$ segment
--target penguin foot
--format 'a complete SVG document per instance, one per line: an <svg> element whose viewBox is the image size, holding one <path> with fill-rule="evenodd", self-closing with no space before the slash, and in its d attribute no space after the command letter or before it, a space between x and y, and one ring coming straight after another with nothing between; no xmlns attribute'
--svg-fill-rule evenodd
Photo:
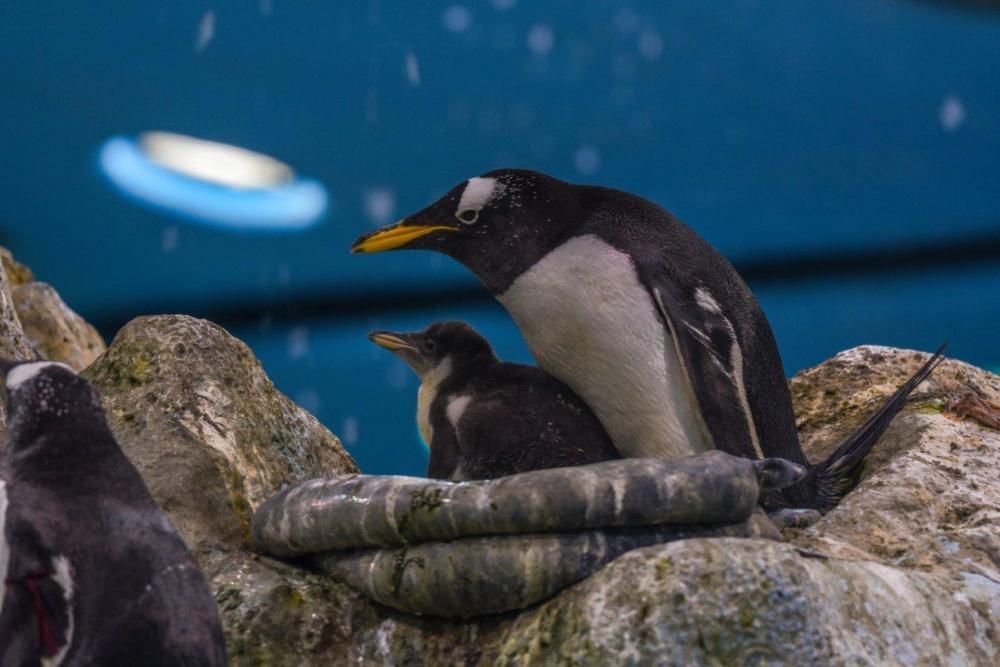
<svg viewBox="0 0 1000 667"><path fill-rule="evenodd" d="M802 528L810 526L816 523L821 518L821 513L814 509L796 509L784 508L767 514L774 524L781 530L788 528Z"/></svg>

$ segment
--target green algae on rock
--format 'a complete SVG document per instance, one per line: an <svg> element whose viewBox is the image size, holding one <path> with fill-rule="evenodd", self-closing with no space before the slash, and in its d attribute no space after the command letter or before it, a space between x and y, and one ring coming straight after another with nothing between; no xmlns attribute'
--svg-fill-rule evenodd
<svg viewBox="0 0 1000 667"><path fill-rule="evenodd" d="M137 318L121 329L106 352L84 374L100 390L113 431L126 454L138 468L159 503L168 513L180 533L193 548L222 543L237 545L248 542L251 513L270 495L285 485L320 475L355 472L357 467L336 438L311 416L276 390L249 349L218 326L204 320L176 315Z"/></svg>

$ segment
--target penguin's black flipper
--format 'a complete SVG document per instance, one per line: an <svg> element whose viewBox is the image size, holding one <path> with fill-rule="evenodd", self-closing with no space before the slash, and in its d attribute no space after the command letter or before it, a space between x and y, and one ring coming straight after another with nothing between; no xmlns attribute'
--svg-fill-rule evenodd
<svg viewBox="0 0 1000 667"><path fill-rule="evenodd" d="M850 436L823 462L814 467L817 493L813 507L822 512L828 511L837 505L841 499L859 483L865 458L903 407L910 393L933 372L944 359L944 351L949 343L945 342L938 349L863 425Z"/></svg>
<svg viewBox="0 0 1000 667"><path fill-rule="evenodd" d="M8 544L0 544L0 555L8 556L7 568L0 607L0 665L42 665L44 660L50 660L63 652L71 639L72 613L67 599L72 593L63 586L72 587L68 580L68 571L58 571L67 561L52 556L52 552L40 543L36 533L24 526L8 525L3 538ZM10 545L6 555L1 551Z"/></svg>
<svg viewBox="0 0 1000 667"><path fill-rule="evenodd" d="M650 290L670 335L666 344L673 346L683 370L694 414L700 414L703 427L716 448L730 454L755 459L765 458L759 442L743 381L743 358L733 325L706 288L700 287L687 294L664 276L660 275Z"/></svg>

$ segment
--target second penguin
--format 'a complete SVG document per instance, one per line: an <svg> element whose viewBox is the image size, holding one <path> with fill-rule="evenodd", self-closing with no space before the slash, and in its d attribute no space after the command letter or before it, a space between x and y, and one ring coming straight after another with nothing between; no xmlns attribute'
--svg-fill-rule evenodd
<svg viewBox="0 0 1000 667"><path fill-rule="evenodd" d="M566 385L537 367L498 361L488 341L463 322L440 322L420 332L402 333L371 331L368 339L398 355L422 379L418 394L417 420L420 433L430 450L428 477L453 480L490 479L537 469L581 465L620 458L604 428L587 405Z"/></svg>

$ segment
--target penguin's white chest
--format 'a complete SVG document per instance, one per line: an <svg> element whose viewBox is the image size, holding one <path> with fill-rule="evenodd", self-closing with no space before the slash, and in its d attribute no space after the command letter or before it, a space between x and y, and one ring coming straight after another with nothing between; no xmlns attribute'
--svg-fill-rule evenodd
<svg viewBox="0 0 1000 667"><path fill-rule="evenodd" d="M554 250L516 280L499 298L517 323L539 365L571 387L595 411L622 456L676 458L710 449L686 386L686 382L672 342L657 313L650 294L639 281L630 257L596 237L588 235L572 239Z"/></svg>
<svg viewBox="0 0 1000 667"><path fill-rule="evenodd" d="M420 435L426 447L431 448L433 437L433 428L430 422L430 413L431 407L437 397L440 384L451 374L453 365L450 357L446 357L434 368L424 376L418 389L417 406L417 413L416 418Z"/></svg>

